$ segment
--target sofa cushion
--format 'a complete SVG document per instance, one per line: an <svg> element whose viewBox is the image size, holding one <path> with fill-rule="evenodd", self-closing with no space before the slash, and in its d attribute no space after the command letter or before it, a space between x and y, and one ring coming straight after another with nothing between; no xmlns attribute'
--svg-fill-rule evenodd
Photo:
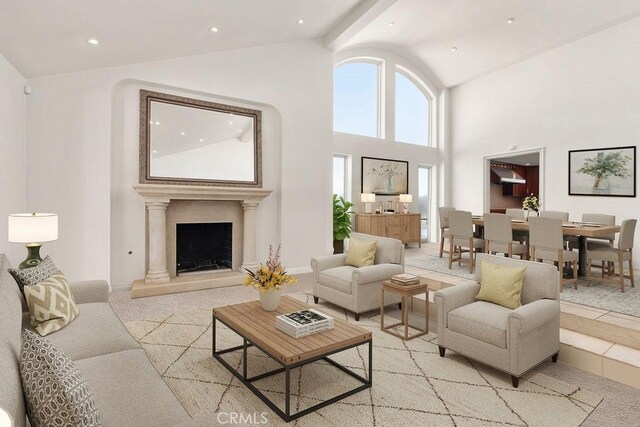
<svg viewBox="0 0 640 427"><path fill-rule="evenodd" d="M95 401L102 418L103 426L172 426L191 419L149 361L143 349L136 349L117 352L81 360L76 363L79 371L85 378L93 393Z"/></svg>
<svg viewBox="0 0 640 427"><path fill-rule="evenodd" d="M97 426L101 425L100 417L90 389L74 363L59 349L47 340L30 331L24 331L22 337L21 361L20 366L23 388L28 411L30 424L34 427Z"/></svg>
<svg viewBox="0 0 640 427"><path fill-rule="evenodd" d="M376 241L367 241L356 239L351 239L349 243L349 248L345 264L357 267L361 267L373 265L376 251Z"/></svg>
<svg viewBox="0 0 640 427"><path fill-rule="evenodd" d="M64 276L60 274L56 274L34 286L25 286L23 289L30 317L30 322L34 329L42 336L44 336L61 329L67 325L75 319L79 312L69 285Z"/></svg>
<svg viewBox="0 0 640 427"><path fill-rule="evenodd" d="M23 292L23 287L35 285L40 282L56 274L62 274L55 264L51 260L50 256L46 256L37 266L24 269L19 269L9 268L9 272L11 273L19 287L21 292Z"/></svg>
<svg viewBox="0 0 640 427"><path fill-rule="evenodd" d="M345 266L336 267L322 271L319 276L319 283L332 289L351 295L352 293L352 278L355 267L347 265Z"/></svg>
<svg viewBox="0 0 640 427"><path fill-rule="evenodd" d="M514 309L521 306L521 293L524 275L526 270L526 266L520 266L513 268L496 265L481 259L482 269L482 274L480 291L475 299L494 303L510 309Z"/></svg>
<svg viewBox="0 0 640 427"><path fill-rule="evenodd" d="M448 317L448 329L462 334L502 348L507 348L506 343L507 317L512 310L492 303L481 301L477 301L449 312Z"/></svg>
<svg viewBox="0 0 640 427"><path fill-rule="evenodd" d="M133 339L112 309L109 303L89 303L78 305L80 313L76 319L64 328L47 336L50 341L64 352L71 359L75 361L82 359L119 351L140 348L139 344ZM23 320L23 328L33 330L26 315Z"/></svg>
<svg viewBox="0 0 640 427"><path fill-rule="evenodd" d="M21 343L22 304L24 299L14 279L7 270L10 266L5 254L0 254L0 305L1 309L0 318L0 407L10 414L16 426L24 426L26 418L26 414L23 395L21 391L21 379L19 366Z"/></svg>

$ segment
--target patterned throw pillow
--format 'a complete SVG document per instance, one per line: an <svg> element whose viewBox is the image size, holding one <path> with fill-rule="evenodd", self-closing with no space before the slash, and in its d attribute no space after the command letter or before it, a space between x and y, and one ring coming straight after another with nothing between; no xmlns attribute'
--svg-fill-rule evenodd
<svg viewBox="0 0 640 427"><path fill-rule="evenodd" d="M55 274L62 274L62 273L53 262L49 256L46 256L41 263L33 267L22 269L9 268L8 270L15 279L22 293L24 286L32 286L50 277Z"/></svg>
<svg viewBox="0 0 640 427"><path fill-rule="evenodd" d="M36 285L23 287L28 310L30 315L30 323L41 336L44 336L61 329L75 319L79 313L78 307L75 303L70 286L63 275L57 274L41 282Z"/></svg>
<svg viewBox="0 0 640 427"><path fill-rule="evenodd" d="M22 385L27 405L27 412L30 424L34 427L45 426L49 427L80 426L86 427L101 426L101 421L92 394L85 381L75 365L62 351L45 339L40 337L32 332L25 330L22 335L22 344L20 366Z"/></svg>

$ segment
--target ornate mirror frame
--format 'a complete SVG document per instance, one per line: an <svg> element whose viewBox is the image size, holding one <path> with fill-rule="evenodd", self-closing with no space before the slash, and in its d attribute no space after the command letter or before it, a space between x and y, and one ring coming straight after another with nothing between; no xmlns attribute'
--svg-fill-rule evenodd
<svg viewBox="0 0 640 427"><path fill-rule="evenodd" d="M139 154L139 183L144 184L172 184L189 185L262 188L262 136L261 111L247 108L178 96L140 89ZM154 177L150 176L151 149L150 130L151 101L154 101L199 109L245 116L254 119L254 181L240 181L217 179L178 178Z"/></svg>

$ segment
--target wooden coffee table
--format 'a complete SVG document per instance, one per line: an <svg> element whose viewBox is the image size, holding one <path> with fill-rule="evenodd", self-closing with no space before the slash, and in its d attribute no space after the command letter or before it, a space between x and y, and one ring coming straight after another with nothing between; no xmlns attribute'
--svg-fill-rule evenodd
<svg viewBox="0 0 640 427"><path fill-rule="evenodd" d="M420 278L420 284L406 285L398 284L389 280L383 281L381 292L381 303L380 326L381 330L404 340L408 340L428 334L429 330L429 311L428 284L425 278ZM385 292L396 294L402 297L402 321L386 326L384 324L384 296ZM409 305L411 297L420 294L426 294L425 303L425 330L409 325L408 316L410 309ZM404 327L404 335L399 334L392 330L399 326ZM409 328L419 330L419 333L409 335Z"/></svg>
<svg viewBox="0 0 640 427"><path fill-rule="evenodd" d="M334 318L334 329L298 339L292 337L276 328L276 316L292 312L311 308L310 306L290 297L284 296L275 312L267 312L262 309L260 301L253 301L246 303L226 306L213 309L212 356L225 367L284 420L288 422L352 395L372 386L372 334L365 329L350 324L340 319ZM361 382L360 386L294 414L290 412L291 370L319 360L324 360ZM369 359L367 379L334 361L327 356L357 347L368 343ZM253 385L253 382L285 372L285 403L283 411L272 401ZM250 377L247 374L247 349L253 345L279 364L281 368ZM216 350L216 325L218 321L243 338L243 345L220 350ZM238 371L222 358L223 354L243 350L242 373Z"/></svg>

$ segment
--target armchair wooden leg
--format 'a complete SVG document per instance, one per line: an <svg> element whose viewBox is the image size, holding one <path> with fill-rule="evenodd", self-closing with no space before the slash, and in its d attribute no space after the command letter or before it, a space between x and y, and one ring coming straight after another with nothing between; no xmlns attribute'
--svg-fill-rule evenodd
<svg viewBox="0 0 640 427"><path fill-rule="evenodd" d="M559 352L558 352L553 355L552 355L551 359L553 363L556 363L558 359Z"/></svg>
<svg viewBox="0 0 640 427"><path fill-rule="evenodd" d="M441 230L440 248L439 253L439 258L441 258L443 257L444 245L445 239L443 235Z"/></svg>
<svg viewBox="0 0 640 427"><path fill-rule="evenodd" d="M358 313L354 313L354 315L355 321L359 321L360 319L360 314Z"/></svg>
<svg viewBox="0 0 640 427"><path fill-rule="evenodd" d="M398 305L398 307L401 311L402 309L402 302L399 302Z"/></svg>
<svg viewBox="0 0 640 427"><path fill-rule="evenodd" d="M623 256L623 252L619 250L618 257L618 270L619 268L618 274L620 278L620 286L621 292L625 292L624 285L624 271Z"/></svg>
<svg viewBox="0 0 640 427"><path fill-rule="evenodd" d="M518 388L519 384L519 377L513 376L512 374L511 378L512 380L512 384L514 388Z"/></svg>
<svg viewBox="0 0 640 427"><path fill-rule="evenodd" d="M319 298L315 296L313 298L315 304L318 304L319 300Z"/></svg>
<svg viewBox="0 0 640 427"><path fill-rule="evenodd" d="M450 239L449 252L449 258L448 267L451 271L452 267L453 255L454 250L453 239Z"/></svg>
<svg viewBox="0 0 640 427"><path fill-rule="evenodd" d="M445 355L445 351L446 351L445 347L439 346L438 345L440 357L444 357Z"/></svg>
<svg viewBox="0 0 640 427"><path fill-rule="evenodd" d="M632 250L630 250L629 253L630 254L629 261L629 272L631 287L635 287L634 281L634 277L632 259Z"/></svg>

